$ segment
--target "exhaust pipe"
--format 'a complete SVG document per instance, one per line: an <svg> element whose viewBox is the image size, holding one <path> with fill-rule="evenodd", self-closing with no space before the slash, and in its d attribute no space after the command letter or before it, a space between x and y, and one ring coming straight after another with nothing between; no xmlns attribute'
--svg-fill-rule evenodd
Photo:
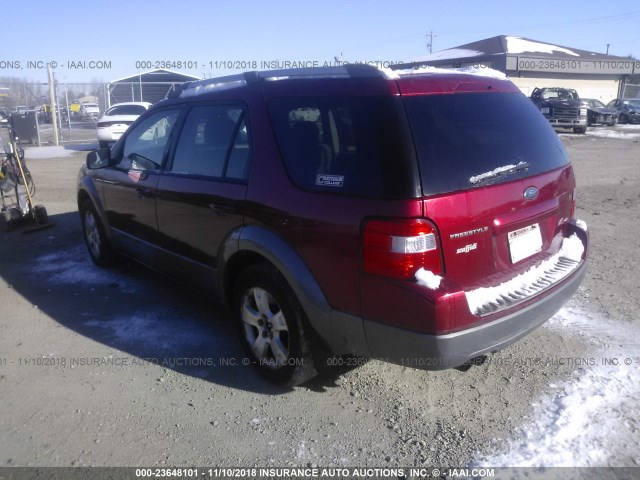
<svg viewBox="0 0 640 480"><path fill-rule="evenodd" d="M457 370L463 372L467 372L471 367L476 366L480 366L484 364L488 358L488 355L481 355L471 359L465 363L455 368Z"/></svg>

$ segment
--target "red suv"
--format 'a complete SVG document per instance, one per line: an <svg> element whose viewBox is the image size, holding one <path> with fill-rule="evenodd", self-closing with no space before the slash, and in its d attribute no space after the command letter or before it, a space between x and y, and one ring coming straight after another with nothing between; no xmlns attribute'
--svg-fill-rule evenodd
<svg viewBox="0 0 640 480"><path fill-rule="evenodd" d="M498 76L436 70L392 72L361 66L257 72L189 83L142 115L111 150L92 151L78 177L78 202L86 244L95 263L104 266L120 253L222 298L229 306L249 356L258 370L277 384L300 384L344 354L372 357L424 369L457 367L514 343L554 314L576 291L585 273L588 238L585 223L574 220L575 182L572 168L560 140L541 113L511 82Z"/></svg>

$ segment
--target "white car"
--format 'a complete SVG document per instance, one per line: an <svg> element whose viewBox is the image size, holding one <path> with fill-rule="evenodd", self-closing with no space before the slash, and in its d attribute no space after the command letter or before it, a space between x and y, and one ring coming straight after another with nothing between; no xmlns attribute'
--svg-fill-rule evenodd
<svg viewBox="0 0 640 480"><path fill-rule="evenodd" d="M100 148L106 148L109 144L118 140L127 129L138 117L153 105L148 102L127 102L112 105L98 121L96 125L97 129L97 137L99 142Z"/></svg>
<svg viewBox="0 0 640 480"><path fill-rule="evenodd" d="M94 119L100 117L100 109L97 103L81 103L80 114L81 118Z"/></svg>

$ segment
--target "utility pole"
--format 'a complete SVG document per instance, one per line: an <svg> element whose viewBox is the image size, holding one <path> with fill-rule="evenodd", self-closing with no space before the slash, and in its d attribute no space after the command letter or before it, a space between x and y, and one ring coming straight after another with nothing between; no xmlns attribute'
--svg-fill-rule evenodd
<svg viewBox="0 0 640 480"><path fill-rule="evenodd" d="M54 145L59 146L59 141L57 123L56 107L55 94L55 90L53 74L50 64L47 65L49 87L49 91L51 110L52 119L53 135Z"/></svg>
<svg viewBox="0 0 640 480"><path fill-rule="evenodd" d="M433 38L437 36L437 35L432 32L434 31L430 31L426 36L428 39L427 43L427 47L429 50L429 54L433 53L432 52L433 42Z"/></svg>

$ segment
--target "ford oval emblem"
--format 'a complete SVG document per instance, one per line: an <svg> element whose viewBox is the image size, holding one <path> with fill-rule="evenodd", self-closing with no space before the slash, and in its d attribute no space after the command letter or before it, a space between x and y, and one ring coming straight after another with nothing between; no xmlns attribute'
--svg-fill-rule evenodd
<svg viewBox="0 0 640 480"><path fill-rule="evenodd" d="M531 186L524 190L523 197L527 200L532 200L536 198L537 198L539 191L537 187Z"/></svg>

